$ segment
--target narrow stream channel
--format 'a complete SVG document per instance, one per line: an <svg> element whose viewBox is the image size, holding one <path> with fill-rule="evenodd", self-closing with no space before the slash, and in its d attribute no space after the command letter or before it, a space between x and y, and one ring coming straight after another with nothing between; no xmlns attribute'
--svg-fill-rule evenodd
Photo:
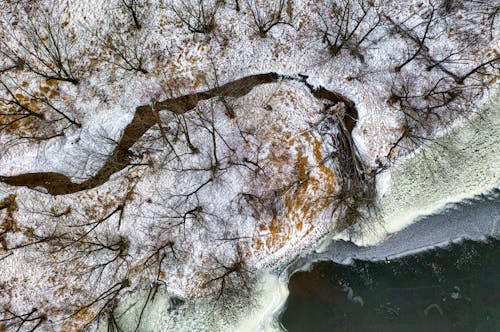
<svg viewBox="0 0 500 332"><path fill-rule="evenodd" d="M66 174L51 172L42 172L21 174L12 176L0 175L0 182L15 186L25 186L31 188L43 187L50 195L64 195L94 188L107 182L111 176L129 166L131 161L131 154L129 150L149 129L158 123L160 111L167 110L179 114L183 114L195 108L200 101L216 97L241 97L245 95L258 85L277 82L281 80L295 80L303 83L316 98L328 100L334 104L343 102L346 110L344 122L350 133L355 125L358 115L354 102L340 94L321 87L314 87L307 83L307 77L302 75L294 76L285 76L274 73L265 73L245 77L205 91L180 96L151 104L137 107L133 119L124 130L121 138L112 152L98 171L83 183L74 183Z"/></svg>
<svg viewBox="0 0 500 332"><path fill-rule="evenodd" d="M290 294L280 321L289 332L315 331L500 331L500 116L499 110L500 100L497 94L483 109L480 114L449 133L402 165L391 174L389 190L380 202L380 213L384 223L351 238L354 242L368 246L357 246L345 237L339 236L320 251L302 258L288 269ZM376 238L384 240L377 243Z"/></svg>

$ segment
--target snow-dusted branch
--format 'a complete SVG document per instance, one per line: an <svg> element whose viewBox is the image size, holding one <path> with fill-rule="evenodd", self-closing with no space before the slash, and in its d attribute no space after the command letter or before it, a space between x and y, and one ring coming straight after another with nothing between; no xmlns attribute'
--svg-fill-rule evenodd
<svg viewBox="0 0 500 332"><path fill-rule="evenodd" d="M362 47L370 42L369 38L374 32L381 22L377 7L374 5L373 1L363 0L344 0L332 2L327 11L319 14L322 24L318 29L322 37L322 42L326 45L331 56L337 56L341 50L345 49L364 62L364 57L362 53Z"/></svg>
<svg viewBox="0 0 500 332"><path fill-rule="evenodd" d="M98 40L106 55L103 60L126 71L145 74L149 73L146 67L147 54L142 35L143 31L133 31L129 33L115 20L110 24L111 28L108 32L108 34L103 36L96 32Z"/></svg>
<svg viewBox="0 0 500 332"><path fill-rule="evenodd" d="M3 49L2 53L6 55L16 63L16 67L29 71L44 78L49 79L69 82L75 84L79 83L81 69L74 53L75 36L71 34L63 20L58 7L55 4L53 10L49 12L42 9L38 10L34 10L27 15L28 19L19 20L16 25L5 29L4 38L0 40L0 44Z"/></svg>
<svg viewBox="0 0 500 332"><path fill-rule="evenodd" d="M207 34L213 32L215 25L215 17L218 11L223 4L223 1L219 0L170 0L170 8L187 28L190 32Z"/></svg>
<svg viewBox="0 0 500 332"><path fill-rule="evenodd" d="M38 309L34 308L24 313L17 313L7 307L8 308L0 309L0 329L8 331L28 331L33 332L43 328L43 324L47 319L46 314L40 313Z"/></svg>
<svg viewBox="0 0 500 332"><path fill-rule="evenodd" d="M293 24L291 22L292 17L287 17L286 6L288 2L285 0L270 1L252 0L246 0L246 3L249 10L256 29L260 37L265 37L268 32L274 27L281 24L290 26L294 28Z"/></svg>
<svg viewBox="0 0 500 332"><path fill-rule="evenodd" d="M43 86L41 90L35 91L29 87L18 84L10 77L0 78L0 105L4 106L0 114L0 129L14 134L17 138L37 140L47 140L55 137L64 135L64 131L71 126L80 127L74 116L69 114L66 110L62 110L53 94L57 94L54 89L49 93L50 86Z"/></svg>
<svg viewBox="0 0 500 332"><path fill-rule="evenodd" d="M137 0L119 0L121 5L126 9L132 18L134 26L137 30L142 28L139 17L140 17L139 9L140 7L138 2L140 2Z"/></svg>

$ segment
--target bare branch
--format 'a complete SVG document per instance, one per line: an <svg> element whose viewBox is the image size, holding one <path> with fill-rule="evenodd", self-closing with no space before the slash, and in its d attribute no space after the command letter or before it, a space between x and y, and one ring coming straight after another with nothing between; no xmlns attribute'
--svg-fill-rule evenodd
<svg viewBox="0 0 500 332"><path fill-rule="evenodd" d="M219 9L223 3L221 0L182 0L184 1L171 0L170 7L190 32L206 34L213 32L215 25L215 17Z"/></svg>

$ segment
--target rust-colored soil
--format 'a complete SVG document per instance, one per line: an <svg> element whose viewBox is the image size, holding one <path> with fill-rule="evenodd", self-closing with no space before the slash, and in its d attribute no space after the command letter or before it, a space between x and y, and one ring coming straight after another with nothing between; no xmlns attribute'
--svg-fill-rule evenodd
<svg viewBox="0 0 500 332"><path fill-rule="evenodd" d="M129 149L153 126L157 123L158 116L156 112L167 110L180 114L190 111L195 107L199 101L219 96L240 97L248 93L257 85L275 82L282 78L273 72L245 77L209 90L169 99L149 105L138 106L131 122L125 129L120 140L112 153L101 168L89 179L81 183L74 183L64 174L52 172L29 173L12 176L0 176L0 181L15 186L25 186L31 188L44 187L50 195L60 195L69 194L93 188L101 185L108 181L111 175L122 170L130 164L130 156ZM343 102L347 108L346 125L350 131L354 128L357 117L357 113L353 102L339 94L325 89L321 87L316 89L306 84L316 98L327 99L334 103Z"/></svg>

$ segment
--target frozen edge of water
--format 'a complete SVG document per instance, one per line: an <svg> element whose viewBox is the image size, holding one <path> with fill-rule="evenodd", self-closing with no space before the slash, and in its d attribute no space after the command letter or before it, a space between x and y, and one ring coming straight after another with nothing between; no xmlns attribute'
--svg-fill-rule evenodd
<svg viewBox="0 0 500 332"><path fill-rule="evenodd" d="M438 246L444 246L461 239L482 240L489 236L499 237L500 233L500 210L496 205L500 197L499 182L500 174L500 118L498 108L500 98L498 94L481 114L438 140L447 149L442 149L439 144L421 151L392 172L389 181L389 190L380 201L380 214L381 222L367 228L352 229L334 237L329 237L319 245L316 252L299 258L285 268L279 277L275 272L265 270L260 272L254 310L235 308L236 325L230 324L211 310L209 304L201 300L193 301L176 310L172 310L171 300L165 289L160 294L144 313L143 320L148 323L141 325L141 331L284 331L279 322L279 315L284 310L288 293L288 278L293 272L310 268L313 261L326 260L347 264L354 260L376 260L391 259L417 253ZM127 327L134 326L140 311L129 306L135 301L139 304L147 295L147 291L139 291L123 302L120 308L125 315L119 320ZM490 212L477 219L478 210Z"/></svg>

